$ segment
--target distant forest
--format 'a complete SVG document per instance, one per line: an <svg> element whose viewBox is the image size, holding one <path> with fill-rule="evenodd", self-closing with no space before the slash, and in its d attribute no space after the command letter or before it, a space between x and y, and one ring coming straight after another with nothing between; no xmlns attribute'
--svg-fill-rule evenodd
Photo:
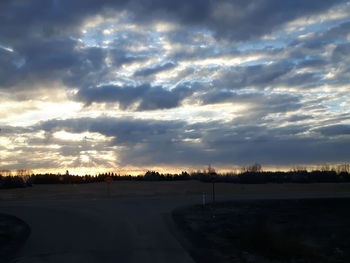
<svg viewBox="0 0 350 263"><path fill-rule="evenodd" d="M65 174L34 174L27 170L17 170L14 174L9 171L0 171L0 189L5 189L23 187L29 187L38 184L78 184L104 182L121 181L166 181L189 180L198 180L204 182L248 184L281 183L327 183L350 182L350 164L342 164L331 167L327 165L323 166L318 169L309 171L306 169L298 168L285 172L279 171L275 172L269 171L263 171L260 163L242 168L240 172L218 173L211 167L202 171L186 172L185 171L178 174L166 174L155 171L148 171L143 175L134 176L130 175L122 175L112 172L95 175L88 175L80 176L70 174L67 170Z"/></svg>

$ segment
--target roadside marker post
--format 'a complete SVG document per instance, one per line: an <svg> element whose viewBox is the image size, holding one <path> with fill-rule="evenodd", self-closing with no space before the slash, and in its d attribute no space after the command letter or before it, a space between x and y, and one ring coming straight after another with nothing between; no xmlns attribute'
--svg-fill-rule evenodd
<svg viewBox="0 0 350 263"><path fill-rule="evenodd" d="M215 218L215 204L216 200L215 191L215 177L213 177L212 180L212 205L211 209L213 221Z"/></svg>
<svg viewBox="0 0 350 263"><path fill-rule="evenodd" d="M107 183L107 197L110 198L111 196L110 189L110 185L113 181L112 177L106 177L104 181Z"/></svg>
<svg viewBox="0 0 350 263"><path fill-rule="evenodd" d="M215 179L213 179L212 182L212 200L214 206L215 203Z"/></svg>

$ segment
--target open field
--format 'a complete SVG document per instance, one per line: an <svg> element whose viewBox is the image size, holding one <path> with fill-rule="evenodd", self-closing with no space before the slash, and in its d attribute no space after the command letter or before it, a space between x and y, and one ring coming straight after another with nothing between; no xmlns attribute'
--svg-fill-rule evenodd
<svg viewBox="0 0 350 263"><path fill-rule="evenodd" d="M0 200L43 200L78 199L95 199L111 197L130 197L153 196L180 196L201 195L206 192L208 202L211 198L212 188L212 183L205 183L197 181L171 181L165 182L115 181L109 185L105 183L57 185L35 185L32 187L0 190ZM350 194L350 183L332 183L298 184L293 183L277 184L243 184L215 183L215 191L217 195L240 195L244 196L293 195L305 195Z"/></svg>

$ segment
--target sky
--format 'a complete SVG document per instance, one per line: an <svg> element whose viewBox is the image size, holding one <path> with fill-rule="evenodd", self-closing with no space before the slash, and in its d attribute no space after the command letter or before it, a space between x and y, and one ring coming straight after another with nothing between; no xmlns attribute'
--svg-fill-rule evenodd
<svg viewBox="0 0 350 263"><path fill-rule="evenodd" d="M228 169L258 162L264 167L285 167L350 162L350 0L319 1L315 0L110 0L0 0L0 169L29 169L36 171L72 170L78 172L99 171L104 169L125 172L137 172L152 169L169 170L187 170L210 165L220 169Z"/></svg>

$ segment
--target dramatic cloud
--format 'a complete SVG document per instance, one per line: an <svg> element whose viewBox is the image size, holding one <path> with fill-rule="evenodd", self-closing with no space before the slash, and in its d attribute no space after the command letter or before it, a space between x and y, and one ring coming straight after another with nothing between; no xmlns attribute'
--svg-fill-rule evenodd
<svg viewBox="0 0 350 263"><path fill-rule="evenodd" d="M240 165L257 161L263 164L290 165L348 161L350 110L349 82L350 76L350 0L327 1L311 0L217 0L164 1L158 0L91 0L87 1L49 0L2 0L0 5L0 164L5 169L29 168L34 169L102 168L117 169L121 167L140 169L159 166L198 167L209 163L220 166Z"/></svg>
<svg viewBox="0 0 350 263"><path fill-rule="evenodd" d="M100 118L96 119L86 118L44 122L33 129L42 130L49 133L62 130L73 133L91 132L98 133L111 138L110 146L122 146L118 154L123 163L129 164L146 165L155 161L151 160L156 157L157 164L203 164L203 162L228 163L237 161L247 164L253 160L269 164L283 164L290 161L291 156L300 163L320 161L346 161L346 156L350 151L340 140L333 141L330 136L320 141L315 137L310 137L305 133L312 128L305 125L291 125L280 128L269 128L265 126L236 125L235 122L223 123L205 123L189 124L182 121L163 121L132 119ZM332 136L335 134L349 134L349 127L332 127L326 131L321 131L326 135ZM338 152L334 155L335 148L338 147ZM350 138L346 138L345 142L350 142Z"/></svg>
<svg viewBox="0 0 350 263"><path fill-rule="evenodd" d="M233 67L222 74L214 83L217 87L228 89L240 89L248 87L252 87L264 88L268 86L273 84L280 78L292 70L293 66L289 61L281 61L281 62L274 64L263 65L263 64L251 66L239 67Z"/></svg>
<svg viewBox="0 0 350 263"><path fill-rule="evenodd" d="M136 109L140 111L147 110L165 109L177 107L179 106L181 101L193 92L190 88L182 86L177 87L171 90L170 91L158 86L152 87L148 84L135 87L106 86L82 89L75 95L77 99L84 102L89 105L94 102L100 102L118 103L121 109L127 109L138 103Z"/></svg>
<svg viewBox="0 0 350 263"><path fill-rule="evenodd" d="M154 74L171 69L175 67L176 65L175 63L169 62L168 63L152 67L143 69L136 71L134 75L137 76L148 76Z"/></svg>
<svg viewBox="0 0 350 263"><path fill-rule="evenodd" d="M239 94L229 91L220 91L218 92L206 93L202 99L202 104L213 104L226 102L230 102L236 104L244 104L249 106L254 109L259 109L262 113L266 114L271 113L280 113L298 110L302 107L302 105L297 97L289 95L273 94L265 95L261 93L255 93Z"/></svg>
<svg viewBox="0 0 350 263"><path fill-rule="evenodd" d="M330 136L345 135L350 135L350 125L334 125L332 126L328 126L317 129L317 131L326 136Z"/></svg>
<svg viewBox="0 0 350 263"><path fill-rule="evenodd" d="M272 0L257 1L249 0L222 0L213 2L209 0L174 1L146 0L141 3L131 0L77 1L73 3L67 0L39 1L30 1L24 2L16 1L2 1L0 8L7 16L2 16L1 23L11 25L1 30L5 40L11 40L20 38L12 30L21 28L24 37L31 37L42 36L49 37L56 35L63 34L68 31L75 30L85 19L98 14L108 15L111 10L126 10L134 14L134 19L141 22L149 22L160 18L175 19L186 25L203 25L214 29L223 34L228 34L232 37L241 40L271 32L283 24L296 18L319 13L334 5L347 1L324 1L310 0L306 2L299 0L292 0L283 2ZM27 26L28 30L23 29Z"/></svg>

